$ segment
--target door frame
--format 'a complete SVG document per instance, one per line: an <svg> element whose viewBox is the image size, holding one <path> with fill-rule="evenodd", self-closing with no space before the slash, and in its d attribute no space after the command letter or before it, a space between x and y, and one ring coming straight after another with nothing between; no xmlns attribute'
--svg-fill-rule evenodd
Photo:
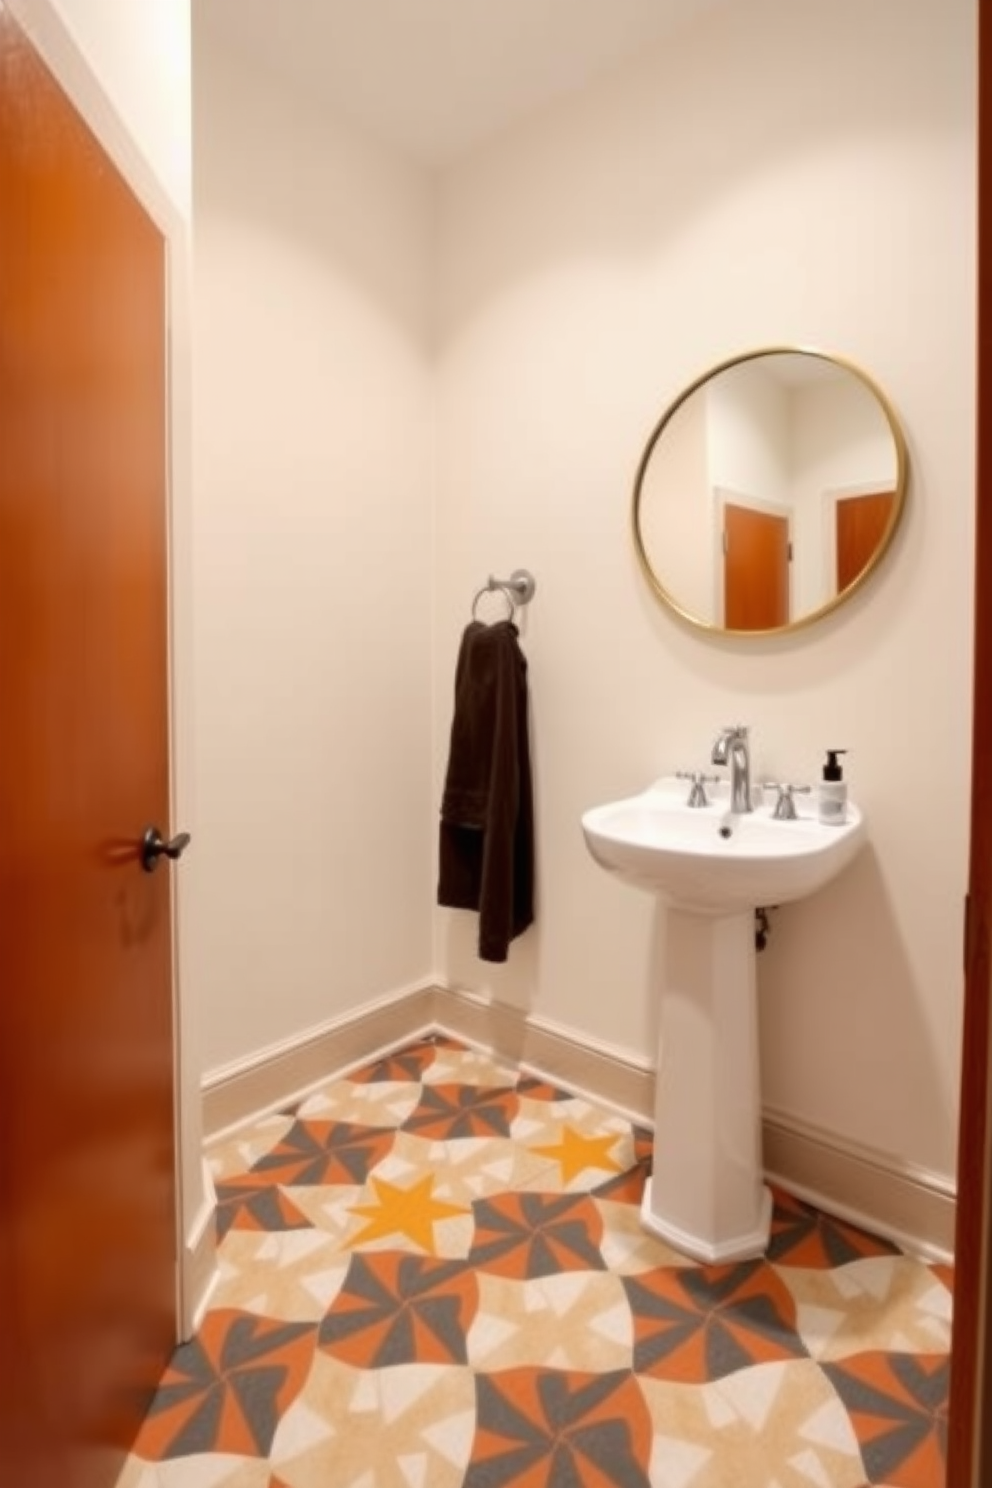
<svg viewBox="0 0 992 1488"><path fill-rule="evenodd" d="M191 592L192 461L191 356L192 327L190 226L153 171L90 62L61 16L56 0L2 0L165 239L167 340L169 346L167 429L168 468L166 476L169 632L168 693L171 822L189 825L193 819L191 752L192 633ZM185 863L182 872L174 875L172 899L173 1029L176 1217L176 1304L177 1338L189 1336L198 1321L215 1268L214 1205L202 1159L202 1129L199 1063L182 1010L180 993L184 961L178 929L190 891L184 882L191 866Z"/></svg>
<svg viewBox="0 0 992 1488"><path fill-rule="evenodd" d="M988 1076L992 1053L992 723L992 447L981 435L992 423L992 231L992 107L981 103L992 91L992 16L976 6L978 138L977 205L978 232L976 342L977 367L976 422L974 653L972 735L971 825L964 943L964 1005L957 1177L957 1210L947 1482L955 1488L980 1488L992 1478L992 1361L988 1357L992 1328L992 1231L990 1172L992 1165L992 1082Z"/></svg>

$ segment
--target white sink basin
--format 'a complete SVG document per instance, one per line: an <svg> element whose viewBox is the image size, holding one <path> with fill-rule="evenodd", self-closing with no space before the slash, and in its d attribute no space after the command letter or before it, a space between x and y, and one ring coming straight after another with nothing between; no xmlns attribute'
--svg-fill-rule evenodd
<svg viewBox="0 0 992 1488"><path fill-rule="evenodd" d="M797 798L798 820L776 821L770 803L744 815L732 815L724 787L716 787L708 807L689 808L687 781L667 776L639 795L592 808L581 817L584 836L594 860L629 883L659 895L673 907L697 913L722 915L789 902L813 893L834 878L855 856L866 832L862 813L849 802L846 823L837 827L820 824L809 799Z"/></svg>

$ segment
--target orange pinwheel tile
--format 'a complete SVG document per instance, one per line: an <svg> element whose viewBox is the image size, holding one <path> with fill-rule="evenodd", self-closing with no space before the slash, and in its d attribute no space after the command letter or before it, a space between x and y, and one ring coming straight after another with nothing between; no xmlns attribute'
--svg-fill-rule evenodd
<svg viewBox="0 0 992 1488"><path fill-rule="evenodd" d="M852 1261L879 1255L898 1254L898 1246L826 1214L782 1191L775 1190L771 1234L766 1258L772 1263L808 1268L826 1269L840 1266Z"/></svg>
<svg viewBox="0 0 992 1488"><path fill-rule="evenodd" d="M402 1124L402 1129L414 1135L439 1141L454 1140L464 1138L509 1137L511 1123L519 1107L519 1096L512 1086L483 1087L470 1084L448 1083L424 1085L419 1103Z"/></svg>
<svg viewBox="0 0 992 1488"><path fill-rule="evenodd" d="M283 1186L353 1185L365 1182L373 1168L389 1153L395 1140L395 1129L390 1127L373 1127L338 1121L299 1119L276 1146L253 1164L251 1173Z"/></svg>
<svg viewBox="0 0 992 1488"><path fill-rule="evenodd" d="M136 1454L155 1461L194 1453L217 1452L263 1457L268 1453L281 1415L301 1391L312 1363L317 1332L313 1324L279 1322L231 1310L218 1309L208 1312L196 1337L178 1349L154 1399L135 1446Z"/></svg>
<svg viewBox="0 0 992 1488"><path fill-rule="evenodd" d="M919 1355L897 1352L871 1352L822 1366L847 1409L870 1481L899 1484L899 1488L942 1488L946 1453L949 1365L947 1355Z"/></svg>
<svg viewBox="0 0 992 1488"><path fill-rule="evenodd" d="M385 1056L357 1070L352 1071L347 1077L350 1082L360 1084L382 1082L402 1082L419 1081L425 1072L437 1059L437 1044L432 1040L425 1040Z"/></svg>
<svg viewBox="0 0 992 1488"><path fill-rule="evenodd" d="M634 1320L634 1367L637 1372L665 1379L701 1384L755 1364L807 1356L807 1350L797 1330L795 1301L772 1269L759 1261L719 1267L664 1267L622 1279Z"/></svg>
<svg viewBox="0 0 992 1488"><path fill-rule="evenodd" d="M318 1347L345 1362L361 1368L374 1368L406 1363L465 1364L467 1357L466 1335L478 1308L478 1288L474 1270L463 1263L395 1251L353 1254L345 1282L319 1327Z"/></svg>
<svg viewBox="0 0 992 1488"><path fill-rule="evenodd" d="M477 1375L477 1427L472 1456L463 1488L520 1488L557 1488L565 1482L586 1488L650 1488L648 1473L653 1433L649 1411L633 1376L626 1370L589 1375L541 1368L519 1369Z"/></svg>
<svg viewBox="0 0 992 1488"><path fill-rule="evenodd" d="M648 1173L646 1168L641 1162L626 1171L596 1186L591 1191L594 1197L632 1205L641 1205Z"/></svg>
<svg viewBox="0 0 992 1488"><path fill-rule="evenodd" d="M602 1217L593 1200L584 1194L510 1193L474 1202L475 1232L468 1260L472 1265L497 1275L524 1280L575 1270L605 1270L605 1264L599 1246L603 1231Z"/></svg>
<svg viewBox="0 0 992 1488"><path fill-rule="evenodd" d="M521 1097L531 1100L550 1102L554 1102L573 1099L571 1093L560 1088L548 1081L536 1075L526 1074L519 1077L516 1087L517 1092Z"/></svg>
<svg viewBox="0 0 992 1488"><path fill-rule="evenodd" d="M286 1195L269 1178L248 1174L242 1179L216 1184L217 1207L216 1212L217 1237L220 1241L231 1229L264 1231L269 1232L313 1228L312 1223Z"/></svg>

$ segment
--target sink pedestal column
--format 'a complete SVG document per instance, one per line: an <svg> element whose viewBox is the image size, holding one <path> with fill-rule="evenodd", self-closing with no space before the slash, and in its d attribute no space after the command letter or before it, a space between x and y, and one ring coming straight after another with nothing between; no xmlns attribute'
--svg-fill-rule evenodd
<svg viewBox="0 0 992 1488"><path fill-rule="evenodd" d="M712 916L669 909L667 913L664 983L662 990L660 1048L656 1090L653 1174L646 1187L642 1207L642 1224L674 1247L697 1260L716 1263L758 1256L766 1250L770 1231L771 1195L763 1181L754 927L754 911Z"/></svg>

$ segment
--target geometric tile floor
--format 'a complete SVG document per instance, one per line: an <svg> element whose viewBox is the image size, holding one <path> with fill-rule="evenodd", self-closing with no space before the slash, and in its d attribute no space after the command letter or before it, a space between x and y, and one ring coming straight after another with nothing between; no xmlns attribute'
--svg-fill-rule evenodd
<svg viewBox="0 0 992 1488"><path fill-rule="evenodd" d="M905 1256L897 1248L776 1192L771 1247L761 1260L712 1266L691 1262L639 1227L638 1206L650 1162L651 1136L616 1114L439 1035L326 1084L296 1106L241 1129L211 1150L219 1203L220 1279L198 1335L176 1351L123 1473L119 1488L867 1488L941 1488L946 1434L951 1271Z"/></svg>

